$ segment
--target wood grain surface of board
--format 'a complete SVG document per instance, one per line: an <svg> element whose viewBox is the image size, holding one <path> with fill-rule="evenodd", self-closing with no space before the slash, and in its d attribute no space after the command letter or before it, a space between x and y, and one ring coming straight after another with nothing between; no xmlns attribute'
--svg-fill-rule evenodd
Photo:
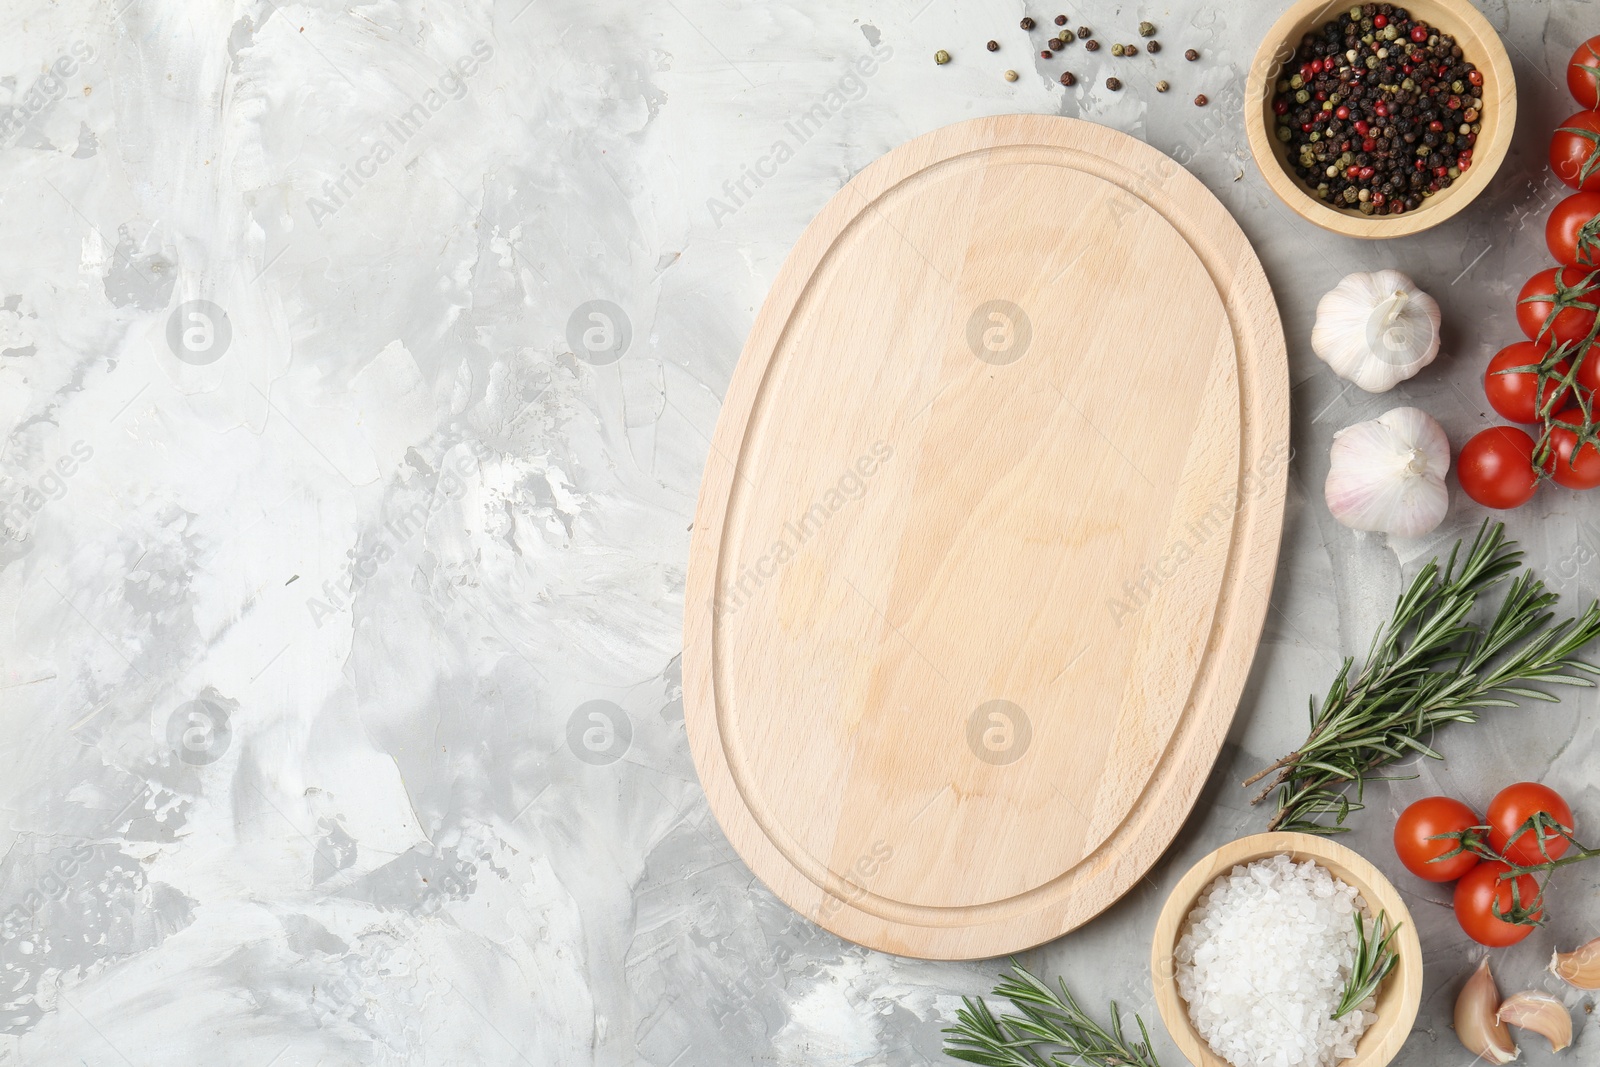
<svg viewBox="0 0 1600 1067"><path fill-rule="evenodd" d="M868 166L835 195L797 240L756 319L726 394L702 481L686 584L684 691L690 747L712 811L747 866L790 907L844 938L891 953L928 958L980 958L1027 948L1073 930L1138 883L1182 825L1224 740L1255 651L1274 574L1288 459L1288 378L1283 333L1267 280L1246 238L1218 200L1175 161L1131 137L1088 122L1039 115L965 121L915 139Z"/></svg>

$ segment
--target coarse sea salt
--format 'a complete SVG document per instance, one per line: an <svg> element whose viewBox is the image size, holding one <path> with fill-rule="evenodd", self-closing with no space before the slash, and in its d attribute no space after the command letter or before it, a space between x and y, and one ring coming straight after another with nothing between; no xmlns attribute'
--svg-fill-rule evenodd
<svg viewBox="0 0 1600 1067"><path fill-rule="evenodd" d="M1351 969L1356 943L1353 912L1365 908L1358 891L1313 862L1296 863L1282 854L1234 868L1208 885L1190 914L1176 950L1178 990L1187 1003L1190 1021L1212 1050L1235 1067L1330 1067L1354 1054L1359 1037L1376 1018L1371 1001L1337 1021L1332 1019Z"/></svg>

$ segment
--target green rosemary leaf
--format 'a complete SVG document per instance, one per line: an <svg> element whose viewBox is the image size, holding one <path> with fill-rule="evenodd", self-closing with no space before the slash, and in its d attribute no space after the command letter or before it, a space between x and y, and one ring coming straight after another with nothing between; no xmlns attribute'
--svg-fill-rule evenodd
<svg viewBox="0 0 1600 1067"><path fill-rule="evenodd" d="M1385 765L1416 755L1441 760L1431 741L1434 730L1451 722L1474 722L1484 709L1518 706L1516 699L1556 702L1560 697L1535 686L1564 685L1592 687L1600 669L1577 655L1600 636L1600 601L1576 618L1555 621L1559 596L1522 565L1523 553L1506 538L1503 525L1485 521L1469 545L1458 541L1445 560L1434 559L1424 566L1397 599L1391 620L1376 633L1361 667L1346 658L1321 703L1312 702L1310 732L1304 745L1245 782L1247 787L1271 776L1253 802L1277 793L1277 808L1269 827L1316 833L1340 832L1350 814L1362 807L1344 795L1353 786L1359 798L1363 784ZM1504 583L1503 597L1487 623L1473 621L1482 597Z"/></svg>
<svg viewBox="0 0 1600 1067"><path fill-rule="evenodd" d="M1084 1067L1159 1067L1144 1020L1134 1015L1141 1039L1131 1042L1125 1034L1121 1013L1114 1001L1110 1006L1111 1028L1102 1027L1082 1010L1062 980L1054 989L1012 960L1012 975L1002 976L991 995L1008 1000L1018 1013L996 1017L982 999L963 998L965 1008L956 1010L957 1026L944 1028L946 1054L961 1061L997 1067L1051 1067L1055 1065L1080 1064Z"/></svg>
<svg viewBox="0 0 1600 1067"><path fill-rule="evenodd" d="M1388 927L1385 934L1387 922L1386 912L1381 911L1373 924L1371 939L1367 936L1366 925L1359 910L1353 913L1357 936L1357 947L1350 974L1343 989L1340 1003L1331 1018L1337 1020L1355 1010L1370 997L1375 996L1378 988L1398 962L1398 956L1391 947L1391 943L1400 926Z"/></svg>

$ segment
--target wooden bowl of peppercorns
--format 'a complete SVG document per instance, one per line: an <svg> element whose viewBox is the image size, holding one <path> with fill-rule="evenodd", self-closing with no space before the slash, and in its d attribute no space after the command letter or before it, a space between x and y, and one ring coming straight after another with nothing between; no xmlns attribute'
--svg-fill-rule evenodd
<svg viewBox="0 0 1600 1067"><path fill-rule="evenodd" d="M1517 103L1512 67L1498 34L1468 0L1413 0L1409 3L1338 4L1323 0L1297 0L1267 32L1250 70L1243 109L1251 150L1271 189L1298 215L1326 229L1364 239L1399 237L1437 226L1467 206L1487 186L1506 156L1514 129Z"/></svg>

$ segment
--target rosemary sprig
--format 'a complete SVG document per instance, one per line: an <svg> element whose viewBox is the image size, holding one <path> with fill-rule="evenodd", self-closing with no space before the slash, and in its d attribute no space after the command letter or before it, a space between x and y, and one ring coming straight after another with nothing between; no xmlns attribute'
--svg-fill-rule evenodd
<svg viewBox="0 0 1600 1067"><path fill-rule="evenodd" d="M1360 809L1363 785L1377 769L1412 755L1442 758L1429 744L1434 729L1451 722L1474 722L1483 708L1516 706L1515 697L1554 702L1559 698L1530 686L1531 682L1592 687L1599 669L1577 658L1577 653L1600 636L1600 602L1593 603L1581 617L1554 622L1552 610L1560 598L1520 564L1522 553L1505 536L1503 525L1485 522L1456 570L1463 543L1458 542L1442 566L1437 558L1427 564L1399 599L1390 622L1379 631L1359 672L1347 657L1319 708L1312 701L1310 735L1301 747L1243 783L1248 786L1274 775L1252 803L1278 791L1277 808L1268 828L1320 834L1343 833L1349 813ZM1486 626L1469 619L1481 596L1516 571L1498 610Z"/></svg>
<svg viewBox="0 0 1600 1067"><path fill-rule="evenodd" d="M1134 1041L1125 1036L1119 1009L1113 1001L1110 1006L1111 1024L1109 1031L1083 1012L1063 981L1058 979L1059 993L1012 960L1013 975L1003 976L991 995L1009 1000L1019 1014L996 1017L982 998L963 998L965 1007L957 1010L957 1025L946 1029L945 1053L956 1060L995 1067L1065 1067L1074 1063L1089 1067L1159 1067L1143 1020L1135 1014L1141 1040ZM1057 1045L1065 1051L1048 1051Z"/></svg>
<svg viewBox="0 0 1600 1067"><path fill-rule="evenodd" d="M1365 923L1360 910L1353 912L1357 936L1356 954L1337 1009L1331 1017L1336 1021L1353 1011L1369 998L1375 996L1378 988L1398 962L1398 956L1391 947L1392 939L1403 924L1387 927L1386 912L1381 910L1373 925L1371 939L1367 936Z"/></svg>

